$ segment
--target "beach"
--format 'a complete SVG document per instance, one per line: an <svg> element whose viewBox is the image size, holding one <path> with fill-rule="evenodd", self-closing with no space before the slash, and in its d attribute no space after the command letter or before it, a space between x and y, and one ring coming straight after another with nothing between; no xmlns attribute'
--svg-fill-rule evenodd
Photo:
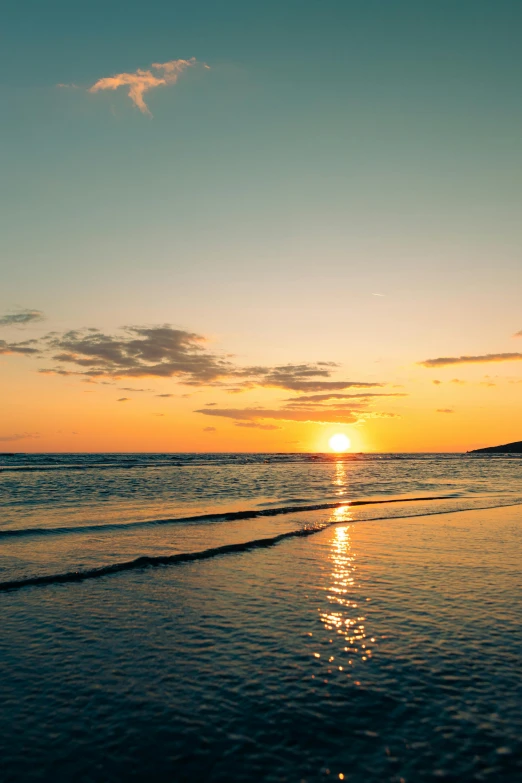
<svg viewBox="0 0 522 783"><path fill-rule="evenodd" d="M311 535L290 537L272 545L162 566L140 568L69 584L50 584L7 591L1 595L3 623L0 743L5 781L200 781L427 781L518 780L522 771L520 653L522 646L520 548L521 505L369 520L366 507L300 512L309 526L329 513L328 525Z"/></svg>

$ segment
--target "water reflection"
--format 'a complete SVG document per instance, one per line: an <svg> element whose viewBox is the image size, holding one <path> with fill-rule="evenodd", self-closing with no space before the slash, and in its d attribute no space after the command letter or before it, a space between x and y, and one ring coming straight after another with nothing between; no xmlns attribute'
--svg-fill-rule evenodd
<svg viewBox="0 0 522 783"><path fill-rule="evenodd" d="M350 525L340 525L333 530L329 557L332 564L330 583L327 589L327 598L330 605L328 611L320 611L320 618L326 630L342 637L343 651L348 655L348 662L350 666L355 658L365 661L371 658L374 639L368 637L363 609L359 604L356 587L356 555L352 548ZM349 507L345 506L334 510L334 518L340 521L349 521Z"/></svg>
<svg viewBox="0 0 522 783"><path fill-rule="evenodd" d="M335 464L335 471L333 479L333 484L336 488L335 494L341 496L346 493L346 475L347 473L345 464L342 460L337 460Z"/></svg>

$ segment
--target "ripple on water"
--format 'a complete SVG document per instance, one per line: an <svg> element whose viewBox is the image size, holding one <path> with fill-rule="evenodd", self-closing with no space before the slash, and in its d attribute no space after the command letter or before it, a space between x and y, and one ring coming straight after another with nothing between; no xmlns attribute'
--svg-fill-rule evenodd
<svg viewBox="0 0 522 783"><path fill-rule="evenodd" d="M337 525L309 538L288 540L276 547L181 566L126 574L81 584L27 590L2 596L2 660L10 674L0 682L0 750L8 781L76 780L277 781L431 781L518 780L521 769L521 691L518 656L522 645L520 586L519 508L357 524L357 512L345 510Z"/></svg>

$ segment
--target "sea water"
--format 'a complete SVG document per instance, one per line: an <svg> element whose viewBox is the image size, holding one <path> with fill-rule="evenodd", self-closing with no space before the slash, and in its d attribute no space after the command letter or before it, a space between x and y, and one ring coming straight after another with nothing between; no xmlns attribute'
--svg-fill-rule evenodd
<svg viewBox="0 0 522 783"><path fill-rule="evenodd" d="M0 586L20 580L93 572L101 568L124 566L141 558L157 559L194 554L309 529L311 522L305 512L321 508L326 513L314 516L314 530L329 523L332 506L373 501L364 511L367 518L505 505L522 501L522 459L517 457L452 454L389 454L336 456L320 454L24 454L0 455Z"/></svg>
<svg viewBox="0 0 522 783"><path fill-rule="evenodd" d="M1 624L0 641L0 778L8 783L157 781L231 783L278 782L424 783L430 781L519 781L522 775L521 715L522 583L521 577L522 465L520 458L461 455L20 455L2 457L0 479Z"/></svg>

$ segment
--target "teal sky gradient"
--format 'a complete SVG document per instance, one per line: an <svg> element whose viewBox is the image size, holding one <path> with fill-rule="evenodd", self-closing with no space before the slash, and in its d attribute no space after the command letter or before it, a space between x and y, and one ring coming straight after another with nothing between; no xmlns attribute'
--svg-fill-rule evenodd
<svg viewBox="0 0 522 783"><path fill-rule="evenodd" d="M402 366L431 356L516 350L510 336L522 326L520 306L522 226L522 57L520 51L522 4L509 1L299 0L163 2L10 2L3 7L0 55L1 168L0 237L0 312L16 307L40 308L50 317L44 328L66 329L83 325L111 329L130 323L169 323L208 335L246 361L334 360L373 376L376 361ZM192 57L211 67L190 69L173 85L146 93L153 118L141 114L123 91L88 94L97 79L175 59Z"/></svg>

